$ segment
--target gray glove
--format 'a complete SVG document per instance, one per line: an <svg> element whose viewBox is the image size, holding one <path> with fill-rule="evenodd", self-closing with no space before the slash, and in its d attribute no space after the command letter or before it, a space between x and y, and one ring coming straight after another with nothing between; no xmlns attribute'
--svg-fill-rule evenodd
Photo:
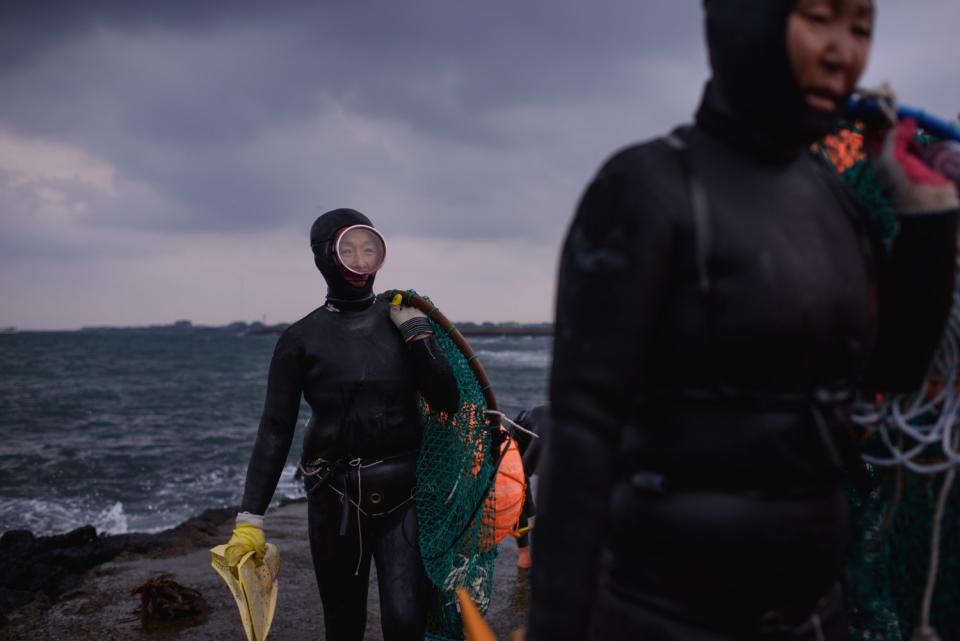
<svg viewBox="0 0 960 641"><path fill-rule="evenodd" d="M391 304L389 311L390 317L392 321L397 327L406 343L408 343L426 338L434 333L429 320L423 312L413 307L396 304Z"/></svg>

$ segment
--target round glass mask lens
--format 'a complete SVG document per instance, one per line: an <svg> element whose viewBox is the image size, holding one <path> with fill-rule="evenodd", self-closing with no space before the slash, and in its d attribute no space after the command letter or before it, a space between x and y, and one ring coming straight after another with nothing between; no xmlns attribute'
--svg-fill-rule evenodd
<svg viewBox="0 0 960 641"><path fill-rule="evenodd" d="M383 264L385 257L385 242L382 236L373 228L365 225L355 225L344 230L337 239L336 252L340 264L350 272L361 275L373 274L379 270Z"/></svg>

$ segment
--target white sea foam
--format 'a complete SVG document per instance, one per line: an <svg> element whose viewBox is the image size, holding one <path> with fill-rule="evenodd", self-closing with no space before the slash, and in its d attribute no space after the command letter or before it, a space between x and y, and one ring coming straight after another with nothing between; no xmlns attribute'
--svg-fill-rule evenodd
<svg viewBox="0 0 960 641"><path fill-rule="evenodd" d="M128 521L124 511L123 504L118 501L111 507L93 518L92 523L100 533L113 534L120 534L127 533L128 529Z"/></svg>
<svg viewBox="0 0 960 641"><path fill-rule="evenodd" d="M264 378L275 338L214 339L190 338L90 336L79 342L72 336L24 335L25 346L0 355L4 391L19 394L11 412L0 418L0 453L5 481L0 489L0 531L23 528L41 535L59 534L89 523L105 533L157 531L172 527L208 508L238 505L243 494L245 474L264 392ZM550 339L541 337L470 336L470 340L497 382L500 405L513 408L541 403L545 367L549 364ZM287 465L275 493L276 500L304 496L303 484L294 478L296 465ZM147 373L163 372L156 395L144 398L139 394ZM19 367L21 362L35 363L29 372ZM303 407L301 421L308 421L310 409ZM290 459L299 454L299 438ZM192 340L204 344L198 350Z"/></svg>
<svg viewBox="0 0 960 641"><path fill-rule="evenodd" d="M77 502L62 502L20 498L0 498L0 514L3 520L1 529L29 529L37 535L48 535L64 533L85 525L93 525L99 534L120 534L128 532L128 520L122 503L118 501L108 506L91 507Z"/></svg>
<svg viewBox="0 0 960 641"><path fill-rule="evenodd" d="M546 351L532 350L477 350L477 354L483 363L493 365L502 366L537 367L539 368L548 367L550 363L550 353Z"/></svg>
<svg viewBox="0 0 960 641"><path fill-rule="evenodd" d="M275 503L282 498L297 498L305 496L303 481L294 478L297 470L296 465L289 465L284 468L275 493Z"/></svg>

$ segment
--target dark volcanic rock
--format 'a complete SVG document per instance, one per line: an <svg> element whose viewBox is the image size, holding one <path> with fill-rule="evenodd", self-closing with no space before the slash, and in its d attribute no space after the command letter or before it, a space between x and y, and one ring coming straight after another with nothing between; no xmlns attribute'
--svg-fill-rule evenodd
<svg viewBox="0 0 960 641"><path fill-rule="evenodd" d="M147 555L153 557L176 555L196 547L209 547L223 542L217 539L217 528L236 514L237 507L208 510L170 530L154 534L135 533L116 535L98 535L93 526L85 526L64 534L37 538L28 530L9 530L0 537L0 624L4 623L9 612L37 600L46 605L54 603L64 595L79 588L92 568L122 555L130 556Z"/></svg>

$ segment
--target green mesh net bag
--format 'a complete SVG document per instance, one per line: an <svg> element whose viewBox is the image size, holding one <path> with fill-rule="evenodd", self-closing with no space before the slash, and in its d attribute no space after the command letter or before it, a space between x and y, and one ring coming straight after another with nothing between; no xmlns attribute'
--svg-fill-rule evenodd
<svg viewBox="0 0 960 641"><path fill-rule="evenodd" d="M902 467L888 468L870 467L877 487L866 497L853 495L851 499L856 518L856 526L847 565L851 627L854 638L866 641L909 641L921 625L924 595L930 576L933 524L945 475L924 475L908 471ZM939 558L935 560L937 568L935 589L930 593L929 625L943 641L960 638L960 616L957 612L957 598L960 593L960 525L957 518L960 511L956 481L951 480L940 525Z"/></svg>
<svg viewBox="0 0 960 641"><path fill-rule="evenodd" d="M486 419L485 411L497 409L486 375L463 337L429 300L411 290L404 292L388 291L383 296L390 300L398 293L404 297L404 304L412 305L427 313L439 343L453 370L460 394L460 409L454 414L435 412L421 398L421 412L425 424L418 462L416 498L420 549L424 567L433 587L432 605L428 620L427 638L439 641L463 639L463 628L455 594L457 588L464 587L482 613L489 605L493 584L493 571L497 550L495 541L493 512L494 492L493 480L498 467L491 430L497 426Z"/></svg>
<svg viewBox="0 0 960 641"><path fill-rule="evenodd" d="M960 333L960 297L955 292L953 314L924 387L911 395L878 399L857 408L854 418L864 427L861 448L875 486L869 494L849 493L854 521L846 572L852 638L864 641L920 641L960 639L960 495L954 469L959 461L955 454L957 414L960 407L960 355L958 337ZM817 146L822 155L840 171L871 219L889 250L898 232L897 218L862 150L862 129L847 123ZM930 141L924 137L917 137L921 145Z"/></svg>

